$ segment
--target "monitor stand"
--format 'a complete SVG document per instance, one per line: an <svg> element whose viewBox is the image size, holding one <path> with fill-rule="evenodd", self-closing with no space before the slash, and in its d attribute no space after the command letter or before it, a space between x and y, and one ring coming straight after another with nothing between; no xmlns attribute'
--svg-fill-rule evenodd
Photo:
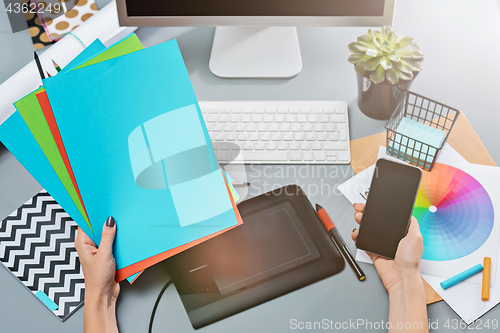
<svg viewBox="0 0 500 333"><path fill-rule="evenodd" d="M227 78L289 78L298 74L302 68L302 63L296 27L217 27L215 33L209 66L212 73L217 76Z"/></svg>

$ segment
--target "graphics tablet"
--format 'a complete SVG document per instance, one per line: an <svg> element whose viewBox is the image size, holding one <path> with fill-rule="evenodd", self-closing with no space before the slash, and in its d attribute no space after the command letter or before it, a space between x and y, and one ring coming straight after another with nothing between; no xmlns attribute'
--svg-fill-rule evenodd
<svg viewBox="0 0 500 333"><path fill-rule="evenodd" d="M344 266L344 261L324 229L314 209L301 188L295 185L289 185L282 188L259 196L243 202L238 205L243 221L242 225L166 260L164 263L175 285L194 328L199 328L300 288L340 272Z"/></svg>

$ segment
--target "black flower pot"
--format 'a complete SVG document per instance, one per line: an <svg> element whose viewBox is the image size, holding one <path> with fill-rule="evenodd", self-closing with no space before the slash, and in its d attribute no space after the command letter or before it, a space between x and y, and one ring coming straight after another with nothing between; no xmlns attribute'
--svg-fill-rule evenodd
<svg viewBox="0 0 500 333"><path fill-rule="evenodd" d="M369 78L363 76L356 72L358 85L358 105L361 111L366 115L371 118L379 120L388 120L405 95L405 91L409 89L414 79L407 81L400 80L399 84L392 84L386 80L383 82L376 84L372 82Z"/></svg>

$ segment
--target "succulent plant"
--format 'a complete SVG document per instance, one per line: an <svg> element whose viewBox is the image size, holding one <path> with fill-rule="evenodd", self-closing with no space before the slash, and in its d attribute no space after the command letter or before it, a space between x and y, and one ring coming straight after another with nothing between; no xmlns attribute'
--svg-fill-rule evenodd
<svg viewBox="0 0 500 333"><path fill-rule="evenodd" d="M355 65L355 69L359 74L369 78L375 83L383 82L385 79L392 84L398 83L400 79L405 80L411 80L422 69L421 64L423 60L423 55L418 44L415 43L413 38L398 35L390 26L383 26L381 31L376 31L368 30L368 34L358 37L357 41L348 45L349 50L354 53L349 56L348 61Z"/></svg>

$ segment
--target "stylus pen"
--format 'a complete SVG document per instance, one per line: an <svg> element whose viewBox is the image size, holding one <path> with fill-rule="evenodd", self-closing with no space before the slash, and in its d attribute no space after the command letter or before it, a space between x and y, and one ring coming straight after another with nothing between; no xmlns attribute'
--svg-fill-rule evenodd
<svg viewBox="0 0 500 333"><path fill-rule="evenodd" d="M316 204L317 213L320 219L326 230L333 242L337 247L351 267L360 281L365 280L366 276L355 260L352 254L342 238L336 227L323 207L318 204Z"/></svg>

